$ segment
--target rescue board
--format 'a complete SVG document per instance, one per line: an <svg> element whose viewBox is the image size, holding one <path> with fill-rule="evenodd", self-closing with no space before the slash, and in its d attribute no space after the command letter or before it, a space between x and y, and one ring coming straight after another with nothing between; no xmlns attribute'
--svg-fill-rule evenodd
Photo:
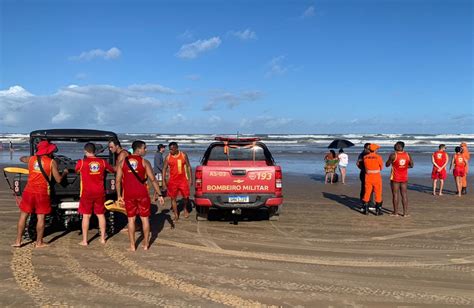
<svg viewBox="0 0 474 308"><path fill-rule="evenodd" d="M119 212L126 215L127 214L126 209L122 206L116 201L111 200L107 200L104 204L105 208L109 211Z"/></svg>

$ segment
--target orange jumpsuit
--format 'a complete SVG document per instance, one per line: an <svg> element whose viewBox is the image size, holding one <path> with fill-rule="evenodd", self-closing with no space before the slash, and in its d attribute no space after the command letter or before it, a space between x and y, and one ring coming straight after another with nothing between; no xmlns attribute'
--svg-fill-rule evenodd
<svg viewBox="0 0 474 308"><path fill-rule="evenodd" d="M469 166L468 167L470 157L470 153L469 152L466 144L463 144L462 146L463 150L462 154L466 164L465 167L465 174L462 178L461 180L462 184L462 187L467 187L467 177Z"/></svg>
<svg viewBox="0 0 474 308"><path fill-rule="evenodd" d="M369 202L372 191L374 192L375 196L375 203L382 203L382 180L381 171L383 167L383 162L382 157L374 152L371 152L363 157L363 160L366 172L365 177L365 193L363 199L365 203Z"/></svg>

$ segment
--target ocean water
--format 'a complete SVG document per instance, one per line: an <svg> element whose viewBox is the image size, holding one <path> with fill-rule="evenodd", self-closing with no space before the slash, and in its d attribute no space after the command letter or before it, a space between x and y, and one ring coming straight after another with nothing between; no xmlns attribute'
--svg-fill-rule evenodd
<svg viewBox="0 0 474 308"><path fill-rule="evenodd" d="M347 169L348 176L355 176L359 172L355 164L357 157L362 150L363 144L367 142L381 145L379 152L385 161L392 151L394 143L398 141L404 141L406 145L405 150L411 154L416 166L410 170L410 174L418 176L430 176L432 167L431 156L441 143L446 144L448 153L452 155L455 146L465 141L470 149L474 147L474 134L375 134L268 134L250 135L246 134L239 137L257 137L268 146L277 164L281 166L284 173L292 173L314 175L323 175L324 155L328 151L327 147L333 139L347 139L354 143L354 147L344 149L349 157L349 165ZM172 141L178 142L181 150L187 152L193 167L198 165L207 147L217 135L205 134L168 134L146 133L129 133L125 134L118 134L122 144L125 148L129 148L134 140L142 140L147 143L149 151L146 158L152 160L158 143L167 144ZM28 134L5 134L0 134L0 164L19 165L19 157L29 155ZM59 143L60 154L76 159L82 157L82 151L80 147ZM14 152L9 152L9 141L13 142ZM390 169L385 169L383 173L388 174Z"/></svg>

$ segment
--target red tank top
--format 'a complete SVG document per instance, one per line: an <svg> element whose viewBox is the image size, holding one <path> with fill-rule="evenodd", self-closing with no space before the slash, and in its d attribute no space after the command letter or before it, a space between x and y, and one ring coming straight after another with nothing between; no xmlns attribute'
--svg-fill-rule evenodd
<svg viewBox="0 0 474 308"><path fill-rule="evenodd" d="M464 155L460 153L456 153L454 157L454 162L455 168L460 169L465 167L465 160L463 156Z"/></svg>
<svg viewBox="0 0 474 308"><path fill-rule="evenodd" d="M403 183L408 181L408 169L410 161L410 158L407 152L395 152L395 159L392 164L391 180L395 182L399 182Z"/></svg>
<svg viewBox="0 0 474 308"><path fill-rule="evenodd" d="M90 197L92 198L104 196L105 192L104 187L104 183L105 171L113 172L113 168L104 160L99 158L93 157L89 157L78 161L75 168L76 172L80 173L81 182L80 183L81 185L80 196Z"/></svg>
<svg viewBox="0 0 474 308"><path fill-rule="evenodd" d="M24 190L26 192L42 194L49 194L50 189L48 183L42 173L38 165L37 156L31 156L29 160L28 165L29 174L27 184ZM49 179L51 179L52 171L52 161L53 161L50 157L44 156L40 156L42 166L45 172Z"/></svg>
<svg viewBox="0 0 474 308"><path fill-rule="evenodd" d="M435 163L440 167L441 167L446 164L447 160L447 153L443 151L435 151L432 156Z"/></svg>
<svg viewBox="0 0 474 308"><path fill-rule="evenodd" d="M168 157L168 164L170 172L170 176L169 181L187 181L186 164L186 159L184 154L180 151L177 155L173 155L169 154Z"/></svg>
<svg viewBox="0 0 474 308"><path fill-rule="evenodd" d="M130 199L134 199L143 198L147 197L149 193L147 185L140 182L128 166L126 161L128 157L131 167L135 170L139 177L144 180L146 179L146 170L143 164L143 158L138 155L129 155L124 161L122 166L123 174L122 185L123 183L123 196L125 200Z"/></svg>

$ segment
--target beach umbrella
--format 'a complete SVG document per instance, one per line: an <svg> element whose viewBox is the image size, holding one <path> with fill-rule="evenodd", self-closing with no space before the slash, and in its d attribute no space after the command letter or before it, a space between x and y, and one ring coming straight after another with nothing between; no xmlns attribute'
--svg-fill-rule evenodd
<svg viewBox="0 0 474 308"><path fill-rule="evenodd" d="M354 146L354 144L348 140L342 139L335 139L329 144L328 148L332 148L339 149L346 148Z"/></svg>

